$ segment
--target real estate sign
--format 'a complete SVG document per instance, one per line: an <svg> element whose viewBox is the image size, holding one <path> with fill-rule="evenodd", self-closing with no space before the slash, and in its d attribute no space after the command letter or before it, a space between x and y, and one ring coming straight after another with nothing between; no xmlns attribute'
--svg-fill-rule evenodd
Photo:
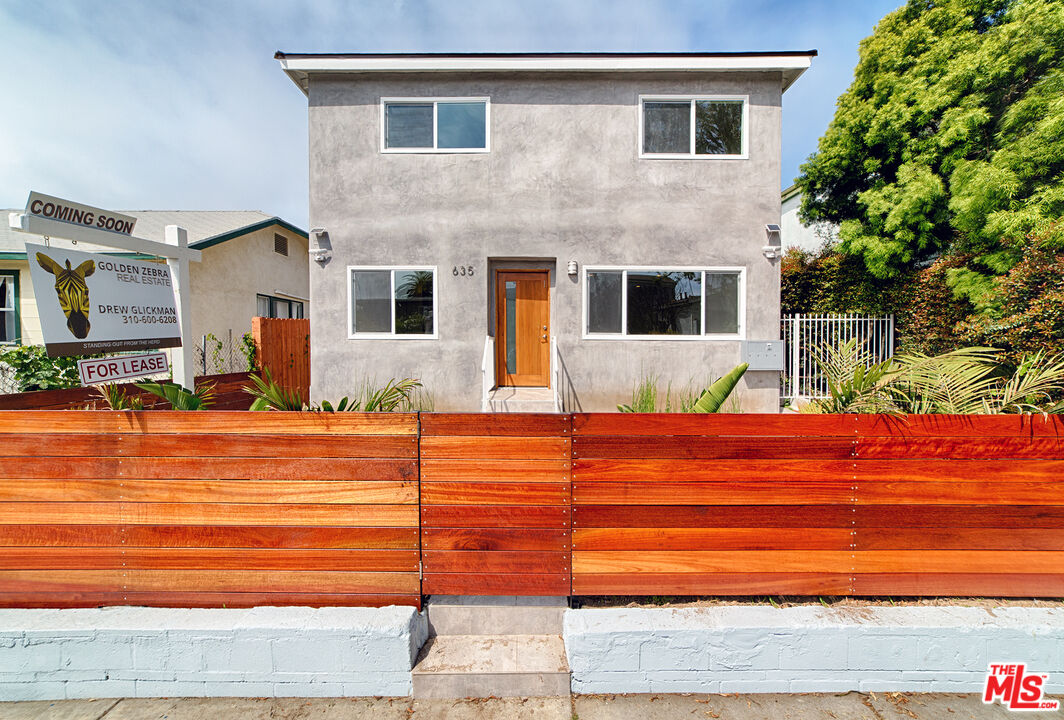
<svg viewBox="0 0 1064 720"><path fill-rule="evenodd" d="M77 355L181 346L172 278L167 264L135 260L104 254L83 252L26 243L26 253L48 356Z"/></svg>
<svg viewBox="0 0 1064 720"><path fill-rule="evenodd" d="M136 218L126 215L35 192L31 192L27 202L26 210L29 215L68 223L77 226L113 232L130 236L136 223Z"/></svg>
<svg viewBox="0 0 1064 720"><path fill-rule="evenodd" d="M166 354L162 352L93 359L80 359L77 364L82 385L113 383L120 380L169 372L169 366Z"/></svg>

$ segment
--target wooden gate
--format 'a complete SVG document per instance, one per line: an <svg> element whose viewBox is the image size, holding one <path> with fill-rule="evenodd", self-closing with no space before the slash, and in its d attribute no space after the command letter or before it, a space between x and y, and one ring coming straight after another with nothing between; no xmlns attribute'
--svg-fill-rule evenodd
<svg viewBox="0 0 1064 720"><path fill-rule="evenodd" d="M252 319L252 332L256 348L256 358L259 367L270 371L272 378L280 385L291 391L297 391L305 403L309 400L310 368L309 319L281 319L257 317Z"/></svg>
<svg viewBox="0 0 1064 720"><path fill-rule="evenodd" d="M421 414L421 522L423 577L422 590L424 594L569 596L571 589L570 537L571 531L571 477L570 472L571 416L552 414Z"/></svg>

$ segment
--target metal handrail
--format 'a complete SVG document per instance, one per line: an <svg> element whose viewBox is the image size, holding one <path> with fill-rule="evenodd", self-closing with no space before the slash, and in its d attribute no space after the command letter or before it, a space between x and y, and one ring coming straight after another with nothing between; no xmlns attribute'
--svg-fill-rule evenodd
<svg viewBox="0 0 1064 720"><path fill-rule="evenodd" d="M490 392L494 389L496 381L495 374L494 351L494 338L490 336L486 336L482 360L481 373L482 371L482 411L486 411L490 410L489 403Z"/></svg>
<svg viewBox="0 0 1064 720"><path fill-rule="evenodd" d="M550 359L551 383L553 395L553 402L554 412L558 413L562 412L559 385L560 387L560 359L558 355L558 350L556 336L552 335L550 339Z"/></svg>

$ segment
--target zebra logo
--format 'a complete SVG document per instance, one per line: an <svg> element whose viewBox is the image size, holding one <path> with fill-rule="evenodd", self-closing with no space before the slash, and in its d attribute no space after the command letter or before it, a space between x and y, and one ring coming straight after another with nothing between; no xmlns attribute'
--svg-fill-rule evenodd
<svg viewBox="0 0 1064 720"><path fill-rule="evenodd" d="M65 262L65 268L43 253L38 252L35 257L42 268L56 277L55 288L61 308L67 319L67 327L76 338L83 339L88 335L90 329L89 314L90 310L89 291L85 278L93 274L95 270L94 260L86 260L72 270L69 258Z"/></svg>

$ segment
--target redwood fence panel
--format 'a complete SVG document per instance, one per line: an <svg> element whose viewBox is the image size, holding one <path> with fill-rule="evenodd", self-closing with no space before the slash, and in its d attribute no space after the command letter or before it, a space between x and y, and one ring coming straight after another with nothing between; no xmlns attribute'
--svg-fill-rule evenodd
<svg viewBox="0 0 1064 720"><path fill-rule="evenodd" d="M154 411L136 412L65 412L35 411L0 414L0 606L49 607L127 604L172 606L337 605L420 604L418 518L417 420L414 414L186 412Z"/></svg>
<svg viewBox="0 0 1064 720"><path fill-rule="evenodd" d="M0 410L63 410L108 409L107 403L95 386L37 391L0 395ZM247 410L254 399L242 389L248 384L248 373L228 373L217 375L200 376L195 378L197 388L207 383L214 383L215 397L213 410ZM145 406L154 409L169 409L169 403L163 399L139 389L132 382L119 385L130 396L139 396Z"/></svg>
<svg viewBox="0 0 1064 720"><path fill-rule="evenodd" d="M1059 416L912 416L903 420L881 416L857 417L855 520L854 595L1064 596L1064 420Z"/></svg>
<svg viewBox="0 0 1064 720"><path fill-rule="evenodd" d="M425 594L570 596L571 417L555 414L421 414L421 529L423 574L422 589Z"/></svg>
<svg viewBox="0 0 1064 720"><path fill-rule="evenodd" d="M274 382L290 391L296 391L305 403L309 401L310 373L310 330L309 319L284 319L257 317L252 319L252 333L256 348L256 357L259 368L269 369Z"/></svg>
<svg viewBox="0 0 1064 720"><path fill-rule="evenodd" d="M853 416L687 415L594 414L573 416L573 594L578 595L747 595L766 594L836 595L850 592L853 532L853 450L856 426Z"/></svg>

